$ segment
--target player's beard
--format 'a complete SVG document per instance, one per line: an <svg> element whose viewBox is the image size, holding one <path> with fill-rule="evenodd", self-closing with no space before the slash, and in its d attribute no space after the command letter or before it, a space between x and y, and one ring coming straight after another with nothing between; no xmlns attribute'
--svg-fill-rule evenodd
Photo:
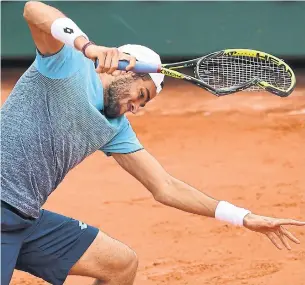
<svg viewBox="0 0 305 285"><path fill-rule="evenodd" d="M121 116L121 101L129 96L130 92L131 85L134 81L135 80L131 77L125 77L125 76L115 80L110 84L108 88L104 90L104 113L106 117L111 118L115 118Z"/></svg>

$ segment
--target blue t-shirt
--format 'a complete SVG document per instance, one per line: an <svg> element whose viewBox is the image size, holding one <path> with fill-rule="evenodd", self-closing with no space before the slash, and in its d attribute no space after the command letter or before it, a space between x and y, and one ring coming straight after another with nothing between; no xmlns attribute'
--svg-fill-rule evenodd
<svg viewBox="0 0 305 285"><path fill-rule="evenodd" d="M99 77L96 73L93 62L86 58L79 52L65 45L58 53L51 56L43 56L37 52L35 61L18 80L10 95L1 108L1 199L25 214L35 218L39 217L39 211L49 196L63 180L70 170L80 163L87 157L99 149L109 155L113 153L129 153L134 152L142 148L126 117L122 116L118 118L109 120L99 111L103 109L103 88Z"/></svg>
<svg viewBox="0 0 305 285"><path fill-rule="evenodd" d="M65 45L58 53L50 56L43 56L36 50L36 58L34 64L38 71L45 76L52 79L63 79L71 77L80 69L87 69L87 76L83 79L89 81L88 88L90 88L87 93L88 99L92 105L93 105L99 110L103 110L104 103L103 100L103 88L101 80L95 70L94 63L89 59L84 57L82 53L71 47ZM143 148L125 115L123 115L118 118L110 119L106 118L110 124L117 129L117 133L111 141L110 141L100 149L107 155L111 155L111 153L120 153L125 154L135 152Z"/></svg>

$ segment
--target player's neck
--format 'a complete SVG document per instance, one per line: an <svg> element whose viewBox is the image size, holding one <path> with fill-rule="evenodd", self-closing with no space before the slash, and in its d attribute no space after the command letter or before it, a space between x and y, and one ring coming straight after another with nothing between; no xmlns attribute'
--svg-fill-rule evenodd
<svg viewBox="0 0 305 285"><path fill-rule="evenodd" d="M103 95L104 106L108 104L108 99L106 95L107 91L109 88L110 84L114 81L115 77L112 75L105 73L100 73L99 76L100 79L103 87L103 92L102 97Z"/></svg>
<svg viewBox="0 0 305 285"><path fill-rule="evenodd" d="M115 77L111 75L106 73L102 73L98 75L100 76L99 77L102 83L103 87L103 89L108 89L109 85L113 82L114 78Z"/></svg>

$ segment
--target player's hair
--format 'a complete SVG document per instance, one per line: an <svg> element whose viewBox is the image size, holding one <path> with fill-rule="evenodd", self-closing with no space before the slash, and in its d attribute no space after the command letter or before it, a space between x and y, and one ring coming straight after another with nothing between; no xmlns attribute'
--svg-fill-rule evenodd
<svg viewBox="0 0 305 285"><path fill-rule="evenodd" d="M152 80L149 74L147 73L133 73L132 76L134 80L139 79L137 78L142 78L143 82L144 81Z"/></svg>

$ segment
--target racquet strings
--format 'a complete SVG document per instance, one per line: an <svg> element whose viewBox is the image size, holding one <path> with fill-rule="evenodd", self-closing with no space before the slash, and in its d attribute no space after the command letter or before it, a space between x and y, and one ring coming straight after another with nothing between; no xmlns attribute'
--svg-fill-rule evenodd
<svg viewBox="0 0 305 285"><path fill-rule="evenodd" d="M222 55L217 57L208 59L201 62L197 70L201 80L216 89L235 86L249 81L256 77L267 82L277 88L288 90L291 84L291 78L283 65L279 66L272 62L260 58L245 56L238 56ZM255 91L263 89L256 85L252 85L247 91Z"/></svg>

